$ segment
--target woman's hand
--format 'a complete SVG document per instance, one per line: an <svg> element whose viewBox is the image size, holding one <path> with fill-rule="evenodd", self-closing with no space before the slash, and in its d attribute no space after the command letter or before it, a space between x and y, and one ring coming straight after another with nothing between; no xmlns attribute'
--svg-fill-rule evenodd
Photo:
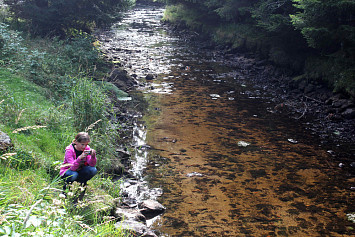
<svg viewBox="0 0 355 237"><path fill-rule="evenodd" d="M78 158L82 160L83 159L87 157L85 156L89 155L83 152Z"/></svg>
<svg viewBox="0 0 355 237"><path fill-rule="evenodd" d="M92 157L96 157L96 150L92 149L91 150L91 155Z"/></svg>

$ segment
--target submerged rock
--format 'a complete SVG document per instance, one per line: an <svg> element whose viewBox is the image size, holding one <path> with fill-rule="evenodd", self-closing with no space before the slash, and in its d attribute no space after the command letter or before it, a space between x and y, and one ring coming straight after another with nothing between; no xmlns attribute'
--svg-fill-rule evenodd
<svg viewBox="0 0 355 237"><path fill-rule="evenodd" d="M203 175L203 174L196 172L191 172L193 173L189 173L185 176L190 177L195 177L193 176L202 177Z"/></svg>
<svg viewBox="0 0 355 237"><path fill-rule="evenodd" d="M298 142L297 140L293 139L288 139L287 138L288 142L295 144L299 143Z"/></svg>
<svg viewBox="0 0 355 237"><path fill-rule="evenodd" d="M238 146L242 147L246 147L250 145L250 143L243 141L239 141L238 144Z"/></svg>

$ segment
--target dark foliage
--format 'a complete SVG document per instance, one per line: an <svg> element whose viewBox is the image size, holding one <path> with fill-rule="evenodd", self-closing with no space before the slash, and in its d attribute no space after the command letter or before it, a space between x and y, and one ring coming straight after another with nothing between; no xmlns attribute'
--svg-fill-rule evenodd
<svg viewBox="0 0 355 237"><path fill-rule="evenodd" d="M130 0L64 0L5 0L4 2L9 5L10 12L12 13L14 18L25 20L29 31L34 34L42 36L53 35L61 36L70 35L72 30L74 29L86 32L90 32L95 26L104 26L116 21L120 17L119 13L130 5Z"/></svg>
<svg viewBox="0 0 355 237"><path fill-rule="evenodd" d="M293 69L299 73L304 73L311 80L323 80L337 91L342 91L355 98L355 0L261 0L165 0L169 4L188 6L180 9L187 9L191 19L191 12L195 10L196 14L203 17L194 19L201 19L201 29L207 29L216 41L235 48L245 48L256 51L276 64ZM321 61L323 67L307 67ZM319 71L320 68L328 68L324 71Z"/></svg>

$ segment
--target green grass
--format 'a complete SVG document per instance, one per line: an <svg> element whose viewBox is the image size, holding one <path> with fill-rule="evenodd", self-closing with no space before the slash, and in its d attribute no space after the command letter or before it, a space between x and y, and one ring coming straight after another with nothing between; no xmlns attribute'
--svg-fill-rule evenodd
<svg viewBox="0 0 355 237"><path fill-rule="evenodd" d="M117 220L110 215L117 204L119 197L119 184L111 181L105 173L105 168L112 166L110 162L116 158L115 148L119 124L112 124L106 117L110 112L111 106L100 83L93 83L90 75L92 66L95 62L101 63L99 58L95 58L94 52L89 48L92 57L85 61L85 65L81 64L76 59L80 57L79 52L85 55L85 40L80 40L78 44L66 45L62 42L39 39L16 41L17 48L27 50L17 50L17 55L2 55L0 66L0 130L6 133L10 136L13 146L5 151L0 151L0 236L63 236L68 233L72 236L125 236L123 232L114 226ZM91 180L83 202L76 206L71 203L75 197L70 196L66 199L60 199L59 195L62 190L62 180L58 177L59 171L59 166L63 160L65 148L73 139L76 133L90 126L91 144L98 152L99 160L98 165L99 173ZM67 48L55 53L52 49L59 45ZM75 87L71 86L75 79L82 84ZM77 193L80 187L73 187L72 192ZM93 126L91 122L102 121ZM105 75L103 70L96 75ZM58 58L59 62L52 62L54 58ZM76 51L75 47L80 47L81 51ZM71 73L63 76L63 71ZM74 123L75 119L83 120ZM36 67L29 67L30 63ZM73 105L76 109L74 114Z"/></svg>
<svg viewBox="0 0 355 237"><path fill-rule="evenodd" d="M0 153L0 207L0 235L16 236L14 234L23 234L28 237L30 233L44 236L48 235L61 236L69 232L76 236L123 236L122 231L114 227L115 219L109 216L119 197L119 188L118 183L113 183L109 178L103 178L102 172L89 182L89 187L84 202L78 207L73 206L70 198L65 200L58 198L61 192L62 184L58 176L57 165L62 162L65 146L69 144L75 135L75 130L71 123L71 108L58 107L44 97L42 88L18 76L14 75L7 69L0 68L0 86L3 93L0 98L0 114L7 121L2 123L0 129L8 134L14 144L13 148L3 153L13 153L8 156ZM14 129L28 126L47 126L36 129L28 129L13 134ZM32 207L32 213L26 223L26 217ZM54 115L61 113L61 118ZM73 187L73 190L78 190L78 187Z"/></svg>

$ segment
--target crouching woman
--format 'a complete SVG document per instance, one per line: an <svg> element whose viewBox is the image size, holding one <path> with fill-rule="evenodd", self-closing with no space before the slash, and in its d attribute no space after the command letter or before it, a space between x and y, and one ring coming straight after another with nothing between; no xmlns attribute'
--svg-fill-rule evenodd
<svg viewBox="0 0 355 237"><path fill-rule="evenodd" d="M79 182L81 185L86 186L88 181L97 174L97 170L95 166L97 162L96 155L96 151L90 148L88 144L90 143L90 137L88 133L84 132L79 132L76 136L72 143L66 147L64 161L60 169L60 176L65 180L65 184L63 188L66 189L66 185L75 181Z"/></svg>

